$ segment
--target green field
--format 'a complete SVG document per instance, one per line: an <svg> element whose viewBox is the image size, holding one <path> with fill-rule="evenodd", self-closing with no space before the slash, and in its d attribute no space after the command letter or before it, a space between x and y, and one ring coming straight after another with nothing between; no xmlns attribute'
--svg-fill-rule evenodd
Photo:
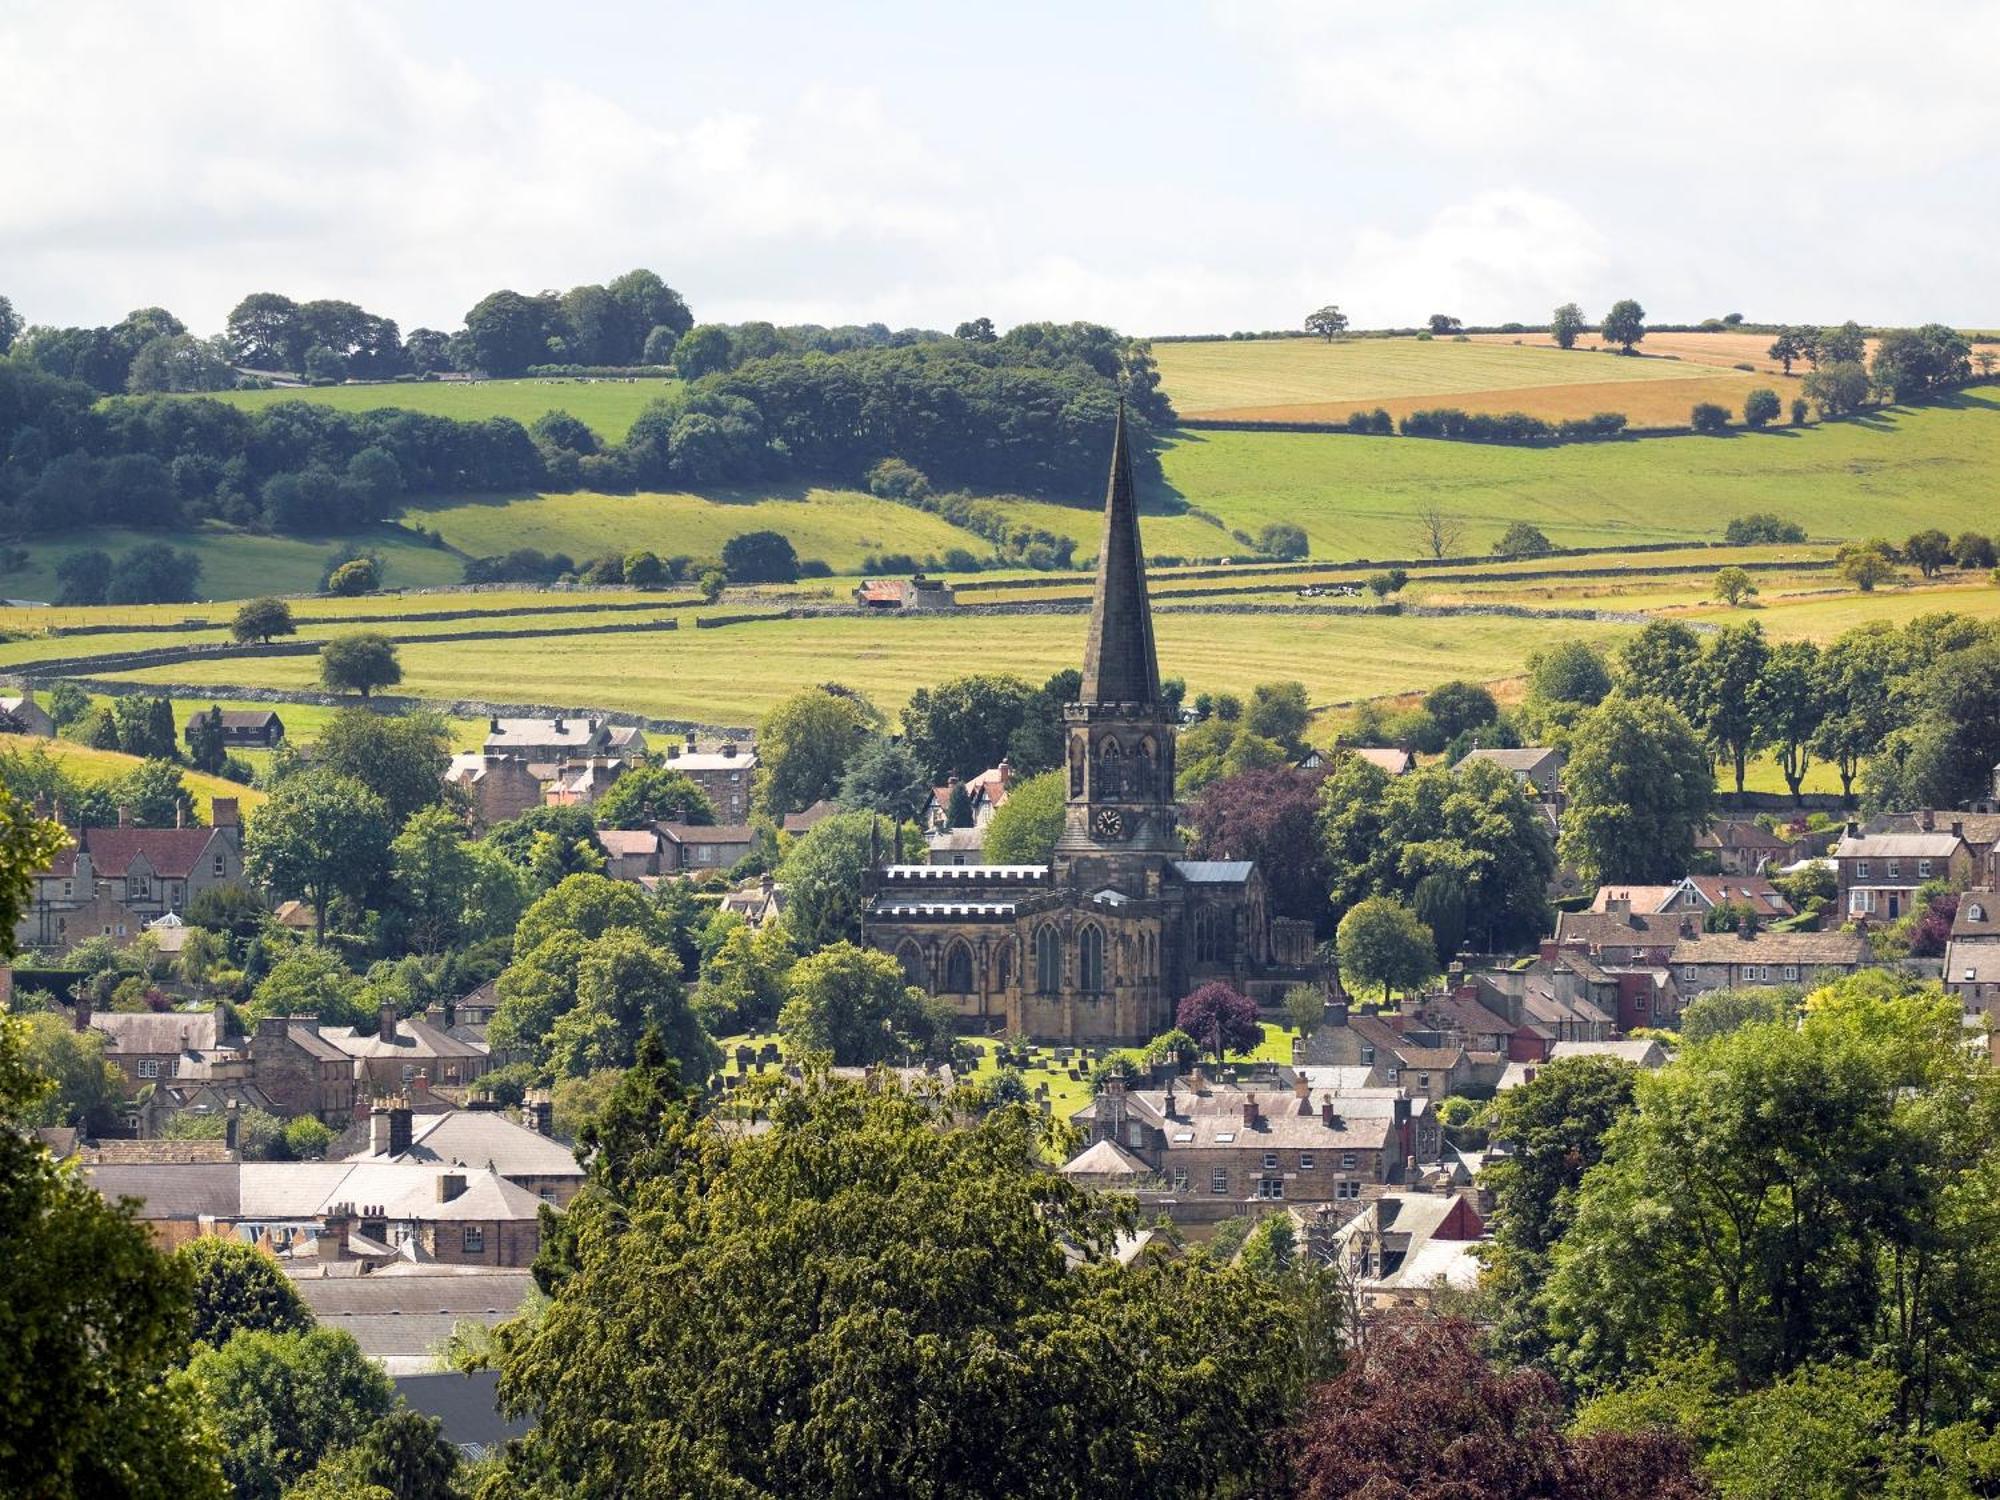
<svg viewBox="0 0 2000 1500"><path fill-rule="evenodd" d="M1534 448L1424 440L1275 432L1207 431L1182 433L1162 454L1165 484L1173 497L1216 514L1226 526L1253 534L1270 521L1294 521L1307 531L1315 558L1406 557L1419 553L1416 513L1434 503L1465 526L1461 552L1483 554L1517 518L1536 524L1559 546L1611 546L1626 542L1718 540L1731 517L1768 509L1801 523L1817 538L1903 537L1920 528L1992 527L2000 456L2000 394L1974 389L1933 407L1895 409L1825 426L1714 438L1691 436Z"/></svg>
<svg viewBox="0 0 2000 1500"><path fill-rule="evenodd" d="M0 596L49 602L56 597L55 567L64 556L82 549L100 549L117 556L140 544L163 541L198 554L204 566L196 589L202 599L229 600L270 593L299 593L317 588L329 554L345 540L379 553L385 565L385 581L396 587L432 587L462 581L462 559L445 550L427 546L407 534L387 528L349 536L318 539L253 535L212 525L181 534L104 529L36 536L20 543L30 557L27 567L0 574ZM0 626L10 622L0 611Z"/></svg>
<svg viewBox="0 0 2000 1500"><path fill-rule="evenodd" d="M623 440L633 421L646 406L680 383L672 379L578 381L574 379L529 378L514 380L449 381L272 389L223 393L216 398L250 410L295 399L355 412L394 408L464 420L481 420L495 416L509 417L527 426L552 409L561 409L585 423L607 440Z"/></svg>
<svg viewBox="0 0 2000 1500"><path fill-rule="evenodd" d="M1036 680L1080 660L1086 622L1074 614L999 619L930 617L776 620L709 631L404 645L404 693L439 699L472 697L613 709L717 723L749 724L781 698L815 683L837 680L864 691L885 709L898 709L914 688L963 671L1013 671ZM1291 678L1303 680L1315 705L1425 687L1455 676L1505 677L1548 632L1546 622L1487 616L1442 619L1161 613L1155 622L1162 671L1201 689L1245 691L1258 682ZM314 657L290 657L185 663L120 675L123 680L310 688L318 675ZM1630 627L1564 623L1564 634L1614 641Z"/></svg>
<svg viewBox="0 0 2000 1500"><path fill-rule="evenodd" d="M837 573L853 573L869 552L907 552L919 557L961 546L979 556L991 555L991 544L936 517L858 491L802 487L782 494L737 492L610 495L582 492L504 501L461 501L410 508L403 519L441 532L449 546L471 556L495 555L520 547L566 553L579 560L646 547L661 556L716 557L730 537L760 529L778 530L789 538L800 558L825 560Z"/></svg>
<svg viewBox="0 0 2000 1500"><path fill-rule="evenodd" d="M1666 359L1595 357L1548 347L1408 338L1325 340L1304 338L1286 340L1163 342L1151 347L1164 389L1182 415L1224 409L1336 402L1369 402L1404 396L1446 396L1583 383L1614 385L1652 380L1680 380L1708 372Z"/></svg>
<svg viewBox="0 0 2000 1500"><path fill-rule="evenodd" d="M140 757L81 745L70 741L11 736L0 738L0 753L32 754L39 750L53 759L76 781L90 785L119 780L144 763ZM246 812L264 803L267 794L221 778L182 768L182 782L194 798L197 816L204 821L212 820L212 800L214 796L236 797Z"/></svg>

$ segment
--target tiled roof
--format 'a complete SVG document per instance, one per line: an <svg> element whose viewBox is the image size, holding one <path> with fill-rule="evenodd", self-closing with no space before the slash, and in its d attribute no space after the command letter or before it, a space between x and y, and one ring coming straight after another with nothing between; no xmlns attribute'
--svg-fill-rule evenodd
<svg viewBox="0 0 2000 1500"><path fill-rule="evenodd" d="M49 872L59 877L73 874L77 842L88 852L96 875L123 879L133 861L142 854L158 876L185 880L193 873L217 831L208 827L179 828L93 827L72 832L73 844L53 861Z"/></svg>
<svg viewBox="0 0 2000 1500"><path fill-rule="evenodd" d="M1292 1091L1219 1090L1204 1097L1176 1089L1174 1116L1165 1115L1166 1092L1147 1090L1128 1095L1128 1108L1137 1105L1164 1136L1167 1151L1226 1148L1253 1150L1281 1147L1314 1150L1385 1149L1394 1130L1393 1114L1366 1112L1334 1098L1335 1125L1325 1123L1316 1098L1301 1102ZM1257 1101L1260 1121L1254 1128L1245 1126L1242 1110L1246 1098Z"/></svg>
<svg viewBox="0 0 2000 1500"><path fill-rule="evenodd" d="M1344 747L1347 753L1392 775L1404 774L1414 765L1414 756L1408 751L1400 748L1382 747Z"/></svg>
<svg viewBox="0 0 2000 1500"><path fill-rule="evenodd" d="M1642 913L1636 912L1558 912L1556 934L1557 942L1581 941L1591 948L1611 946L1652 946L1672 943L1680 937L1684 913Z"/></svg>
<svg viewBox="0 0 2000 1500"><path fill-rule="evenodd" d="M1691 875L1683 883L1699 892L1710 905L1750 905L1762 915L1789 915L1793 909L1769 880L1761 876Z"/></svg>
<svg viewBox="0 0 2000 1500"><path fill-rule="evenodd" d="M1783 850L1790 848L1790 842L1773 833L1761 824L1744 820L1726 820L1714 824L1697 838L1697 847Z"/></svg>
<svg viewBox="0 0 2000 1500"><path fill-rule="evenodd" d="M1602 885L1597 888L1589 912L1602 913L1608 910L1609 903L1615 900L1625 902L1631 910L1643 913L1653 913L1661 910L1679 886L1670 885Z"/></svg>
<svg viewBox="0 0 2000 1500"><path fill-rule="evenodd" d="M1061 1174L1070 1177L1143 1177L1152 1175L1152 1169L1142 1160L1112 1140L1101 1140L1082 1151L1059 1169Z"/></svg>
<svg viewBox="0 0 2000 1500"><path fill-rule="evenodd" d="M223 728L236 730L263 729L279 719L274 710L224 710L220 712L220 721ZM208 710L201 710L189 715L184 728L192 729L199 722L209 717Z"/></svg>
<svg viewBox="0 0 2000 1500"><path fill-rule="evenodd" d="M1735 933L1705 933L1682 939L1673 949L1669 961L1673 966L1731 964L1866 965L1872 953L1866 940L1855 932L1781 932L1765 931L1748 938Z"/></svg>

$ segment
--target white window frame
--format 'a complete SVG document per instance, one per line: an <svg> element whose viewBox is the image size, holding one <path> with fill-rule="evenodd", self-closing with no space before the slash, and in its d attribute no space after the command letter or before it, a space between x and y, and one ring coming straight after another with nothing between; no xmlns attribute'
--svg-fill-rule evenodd
<svg viewBox="0 0 2000 1500"><path fill-rule="evenodd" d="M1298 1168L1302 1171L1315 1170L1317 1161L1312 1153L1301 1153L1298 1159Z"/></svg>
<svg viewBox="0 0 2000 1500"><path fill-rule="evenodd" d="M1356 1152L1343 1152L1340 1157L1340 1168L1344 1171L1356 1170L1358 1158Z"/></svg>
<svg viewBox="0 0 2000 1500"><path fill-rule="evenodd" d="M1211 1171L1209 1191L1215 1195L1225 1195L1229 1192L1228 1173L1227 1167L1212 1167Z"/></svg>
<svg viewBox="0 0 2000 1500"><path fill-rule="evenodd" d="M1896 859L1885 860L1885 873L1891 879L1900 877L1900 861Z"/></svg>
<svg viewBox="0 0 2000 1500"><path fill-rule="evenodd" d="M484 1240L484 1226L476 1224L467 1224L462 1226L461 1243L462 1254L483 1254L485 1249Z"/></svg>
<svg viewBox="0 0 2000 1500"><path fill-rule="evenodd" d="M1926 880L1931 879L1933 863L1930 859L1919 859L1918 864L1918 878Z"/></svg>
<svg viewBox="0 0 2000 1500"><path fill-rule="evenodd" d="M1256 1195L1258 1199L1266 1201L1283 1201L1285 1197L1283 1178L1278 1176L1266 1175L1261 1177L1258 1182Z"/></svg>
<svg viewBox="0 0 2000 1500"><path fill-rule="evenodd" d="M1784 965L1783 976L1786 981L1796 981L1799 977L1799 967L1795 964Z"/></svg>
<svg viewBox="0 0 2000 1500"><path fill-rule="evenodd" d="M1866 860L1857 860L1854 869L1855 878L1863 880L1870 878L1870 862Z"/></svg>
<svg viewBox="0 0 2000 1500"><path fill-rule="evenodd" d="M1277 1152L1264 1152L1261 1158L1261 1170L1268 1171L1277 1170L1279 1166Z"/></svg>
<svg viewBox="0 0 2000 1500"><path fill-rule="evenodd" d="M1172 1187L1174 1191L1183 1193L1187 1191L1189 1186L1189 1175L1187 1169L1183 1167L1178 1167L1173 1170L1172 1177Z"/></svg>
<svg viewBox="0 0 2000 1500"><path fill-rule="evenodd" d="M154 1059L141 1059L137 1065L137 1076L144 1078L156 1078L160 1076L160 1069L158 1061Z"/></svg>

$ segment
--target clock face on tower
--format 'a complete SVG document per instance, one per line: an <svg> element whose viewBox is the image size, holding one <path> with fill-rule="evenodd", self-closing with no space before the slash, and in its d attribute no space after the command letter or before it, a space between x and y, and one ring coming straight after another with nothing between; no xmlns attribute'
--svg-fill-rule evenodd
<svg viewBox="0 0 2000 1500"><path fill-rule="evenodd" d="M1099 811L1094 822L1095 831L1100 837L1108 839L1118 839L1123 837L1125 832L1124 818L1118 810L1111 808L1106 808Z"/></svg>

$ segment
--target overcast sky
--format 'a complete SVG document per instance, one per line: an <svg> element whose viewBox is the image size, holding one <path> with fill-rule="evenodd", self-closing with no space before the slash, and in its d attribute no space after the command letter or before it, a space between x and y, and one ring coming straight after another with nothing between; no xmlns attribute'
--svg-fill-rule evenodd
<svg viewBox="0 0 2000 1500"><path fill-rule="evenodd" d="M1295 326L1310 308L1336 300L1359 327L1407 324L1440 310L1474 321L1537 320L1570 298L1592 315L1627 294L1668 322L1741 311L1755 319L2000 324L2000 5L1951 0L1728 1L1299 0L1295 3L724 3L202 3L0 0L0 288L32 322L97 324L160 303L205 333L249 290L350 298L403 324L452 328L486 291L569 287L643 265L660 271L703 319L951 325L963 317L1091 319L1143 334Z"/></svg>

